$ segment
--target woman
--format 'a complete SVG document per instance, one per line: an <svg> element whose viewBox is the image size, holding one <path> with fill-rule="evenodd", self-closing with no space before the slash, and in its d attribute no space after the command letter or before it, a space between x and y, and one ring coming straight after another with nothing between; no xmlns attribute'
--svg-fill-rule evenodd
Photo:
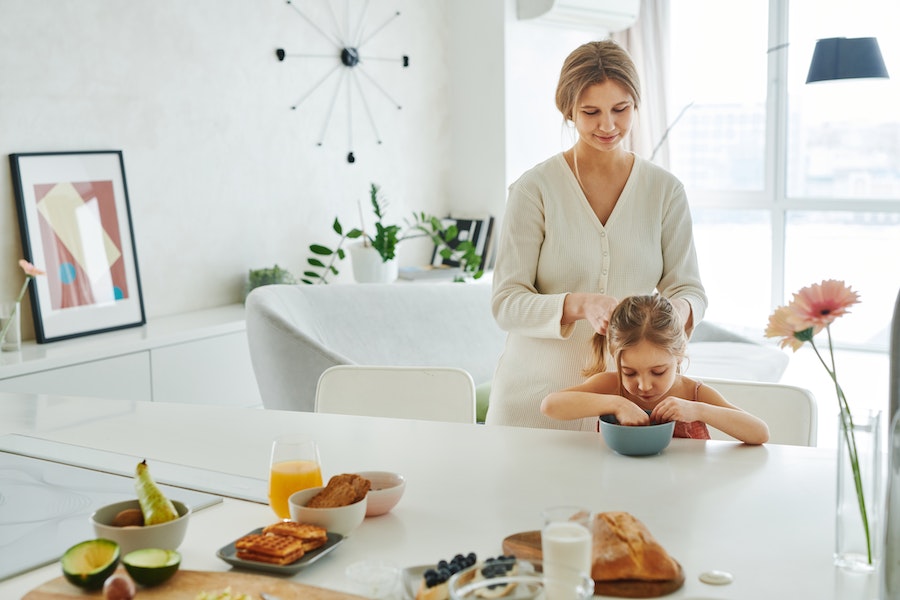
<svg viewBox="0 0 900 600"><path fill-rule="evenodd" d="M556 94L557 108L578 133L574 146L529 170L511 185L493 278L493 315L509 337L493 378L487 424L594 430L597 419L557 421L540 414L540 404L545 395L583 382L582 371L591 355L591 339L594 333L605 334L611 311L623 297L657 291L672 301L689 333L705 312L707 299L700 280L688 203L681 183L666 171L626 150L623 146L640 102L640 88L633 60L617 43L608 40L584 44L571 53L563 65Z"/></svg>

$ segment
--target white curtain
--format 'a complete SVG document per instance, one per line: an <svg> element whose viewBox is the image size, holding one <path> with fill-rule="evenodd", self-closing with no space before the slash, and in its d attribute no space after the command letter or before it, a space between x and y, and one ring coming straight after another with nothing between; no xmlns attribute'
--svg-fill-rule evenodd
<svg viewBox="0 0 900 600"><path fill-rule="evenodd" d="M667 101L667 80L669 69L668 61L670 37L669 0L641 0L639 18L631 28L612 34L612 38L628 50L636 63L641 83L642 102L637 115L637 120L630 137L630 148L638 154L664 167L669 168L668 146L664 139L669 123Z"/></svg>

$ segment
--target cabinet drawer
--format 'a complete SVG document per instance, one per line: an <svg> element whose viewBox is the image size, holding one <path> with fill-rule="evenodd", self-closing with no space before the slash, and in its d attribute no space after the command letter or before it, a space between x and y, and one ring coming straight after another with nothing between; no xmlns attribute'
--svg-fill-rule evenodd
<svg viewBox="0 0 900 600"><path fill-rule="evenodd" d="M128 400L151 401L149 352L144 352L135 353L7 378L0 380L0 391L83 396Z"/></svg>

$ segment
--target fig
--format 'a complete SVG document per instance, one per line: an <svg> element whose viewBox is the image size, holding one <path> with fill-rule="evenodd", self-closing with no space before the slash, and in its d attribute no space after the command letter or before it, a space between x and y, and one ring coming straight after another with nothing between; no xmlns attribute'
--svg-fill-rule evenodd
<svg viewBox="0 0 900 600"><path fill-rule="evenodd" d="M132 600L136 593L136 587L133 581L128 575L119 573L111 576L106 579L103 586L104 600Z"/></svg>
<svg viewBox="0 0 900 600"><path fill-rule="evenodd" d="M121 510L114 518L111 525L118 527L139 526L143 526L144 522L144 518L141 509L137 508Z"/></svg>

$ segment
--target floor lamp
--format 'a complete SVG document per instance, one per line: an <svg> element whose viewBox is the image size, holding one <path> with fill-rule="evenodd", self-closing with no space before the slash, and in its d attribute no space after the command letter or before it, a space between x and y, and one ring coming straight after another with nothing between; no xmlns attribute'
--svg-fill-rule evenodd
<svg viewBox="0 0 900 600"><path fill-rule="evenodd" d="M880 570L880 597L885 600L900 598L900 432L895 432L895 416L900 408L900 337L900 294L898 294L891 325L889 392L889 432L888 452L889 456L888 487L885 507L884 532L884 556ZM866 78L888 78L888 74L876 37L859 38L830 38L817 40L806 81L807 84L824 81Z"/></svg>

